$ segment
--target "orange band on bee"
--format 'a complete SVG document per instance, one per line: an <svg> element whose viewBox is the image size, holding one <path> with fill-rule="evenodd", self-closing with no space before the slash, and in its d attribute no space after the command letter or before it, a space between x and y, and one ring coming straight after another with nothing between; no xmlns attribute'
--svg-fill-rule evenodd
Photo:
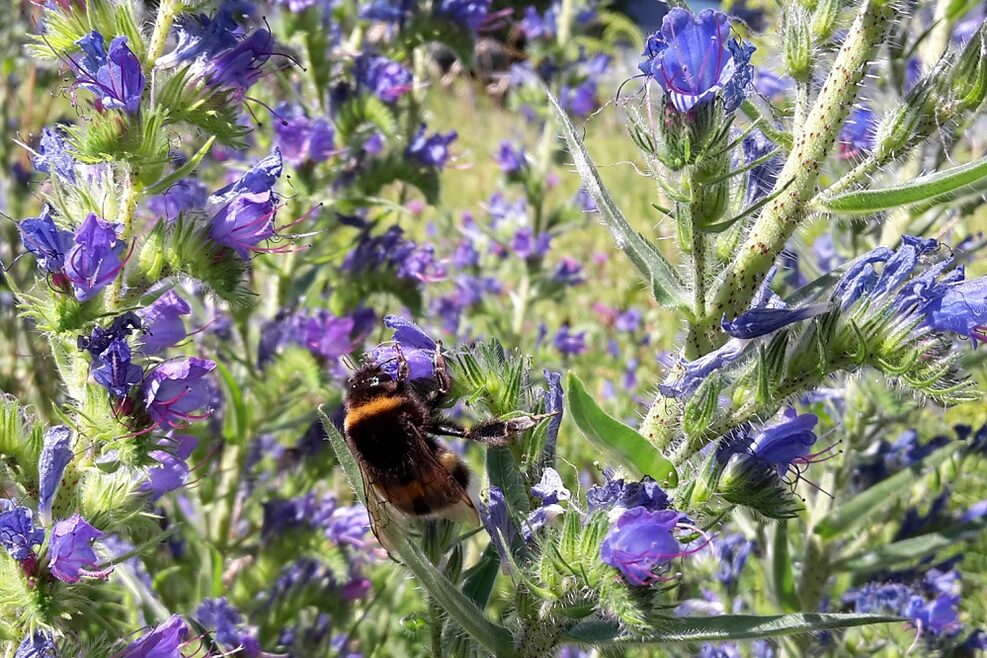
<svg viewBox="0 0 987 658"><path fill-rule="evenodd" d="M365 419L379 414L386 413L399 409L403 404L403 399L398 396L382 396L356 406L349 408L344 419L344 428L348 428L353 426Z"/></svg>

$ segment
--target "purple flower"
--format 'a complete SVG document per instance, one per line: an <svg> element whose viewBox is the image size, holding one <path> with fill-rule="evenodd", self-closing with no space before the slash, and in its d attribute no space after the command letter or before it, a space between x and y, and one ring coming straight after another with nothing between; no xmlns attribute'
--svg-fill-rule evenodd
<svg viewBox="0 0 987 658"><path fill-rule="evenodd" d="M441 168L445 166L449 159L450 155L448 147L457 137L456 131L452 131L444 135L437 133L426 137L426 126L423 122L407 147L406 153L408 157L430 167Z"/></svg>
<svg viewBox="0 0 987 658"><path fill-rule="evenodd" d="M571 257L565 256L556 268L552 276L553 281L562 285L569 286L576 286L585 282L585 278L583 275L582 265L577 261Z"/></svg>
<svg viewBox="0 0 987 658"><path fill-rule="evenodd" d="M553 340L553 343L557 350L564 356L578 355L584 353L587 349L585 338L586 332L571 332L569 323L565 323L560 327Z"/></svg>
<svg viewBox="0 0 987 658"><path fill-rule="evenodd" d="M531 229L527 227L522 227L516 231L510 245L513 252L520 258L528 259L544 256L548 251L550 247L551 237L548 233L541 233L535 238Z"/></svg>
<svg viewBox="0 0 987 658"><path fill-rule="evenodd" d="M137 315L144 321L144 333L140 341L143 351L149 354L157 354L185 339L187 335L185 324L181 316L190 314L191 309L187 302L173 291L169 290L162 295L150 305L138 311Z"/></svg>
<svg viewBox="0 0 987 658"><path fill-rule="evenodd" d="M232 3L224 2L212 18L202 14L183 13L176 18L174 24L177 41L177 47L158 62L160 66L170 66L184 62L191 62L198 59L206 60L213 59L220 53L236 46L238 41L237 24L232 16Z"/></svg>
<svg viewBox="0 0 987 658"><path fill-rule="evenodd" d="M33 512L29 507L17 506L7 499L0 499L0 546L3 546L14 560L21 562L28 559L34 555L33 547L41 545L44 541L45 534L43 529L35 526L33 520Z"/></svg>
<svg viewBox="0 0 987 658"><path fill-rule="evenodd" d="M496 158L498 164L503 172L507 174L517 173L524 169L527 164L525 151L522 146L515 147L509 140L501 140Z"/></svg>
<svg viewBox="0 0 987 658"><path fill-rule="evenodd" d="M128 646L119 654L119 658L183 658L180 648L189 632L188 625L179 615L173 615L169 620L156 627Z"/></svg>
<svg viewBox="0 0 987 658"><path fill-rule="evenodd" d="M559 474L553 467L546 467L543 472L539 483L532 487L531 493L542 502L542 505L551 505L565 500L569 500L571 496L570 491L565 487Z"/></svg>
<svg viewBox="0 0 987 658"><path fill-rule="evenodd" d="M813 430L819 419L813 414L796 415L795 409L789 408L783 414L783 420L776 424L766 427L752 437L749 447L751 453L761 461L776 467L781 476L795 463L804 463L817 438Z"/></svg>
<svg viewBox="0 0 987 658"><path fill-rule="evenodd" d="M750 206L761 200L774 186L783 164L781 158L776 156L770 158L764 162L751 168L747 175L744 202L746 206ZM756 130L742 141L745 164L749 165L764 158L777 149L775 145L767 139L760 130Z"/></svg>
<svg viewBox="0 0 987 658"><path fill-rule="evenodd" d="M369 528L369 516L366 508L362 505L354 505L336 508L325 524L324 531L326 538L337 545L348 544L358 548L365 546L364 538Z"/></svg>
<svg viewBox="0 0 987 658"><path fill-rule="evenodd" d="M275 138L285 160L297 167L306 161L318 163L326 160L332 153L334 148L335 130L326 118L311 119L305 116L300 107L289 108L285 103L277 109L283 119L274 123Z"/></svg>
<svg viewBox="0 0 987 658"><path fill-rule="evenodd" d="M75 169L76 161L70 151L62 129L56 125L44 127L38 148L38 153L33 159L33 163L36 170L47 173L63 182L71 184L76 183Z"/></svg>
<svg viewBox="0 0 987 658"><path fill-rule="evenodd" d="M117 36L111 42L107 53L104 38L99 32L93 31L76 42L85 55L80 63L73 60L79 85L93 93L96 97L95 103L98 110L109 109L123 110L130 114L138 112L146 81L139 60L127 45L127 37Z"/></svg>
<svg viewBox="0 0 987 658"><path fill-rule="evenodd" d="M513 519L503 491L498 486L490 486L488 494L488 504L481 507L480 513L483 524L495 547L505 569L507 564L507 557L515 543L521 535Z"/></svg>
<svg viewBox="0 0 987 658"><path fill-rule="evenodd" d="M412 74L409 70L397 63L382 56L365 54L357 59L354 74L358 85L367 89L386 103L394 103L412 88L413 78Z"/></svg>
<svg viewBox="0 0 987 658"><path fill-rule="evenodd" d="M172 437L166 437L157 443L163 449L151 451L148 455L158 462L157 466L150 468L147 473L147 481L141 485L141 490L149 495L150 500L155 501L166 493L184 486L190 471L186 462L198 444L198 439L190 435L179 434Z"/></svg>
<svg viewBox="0 0 987 658"><path fill-rule="evenodd" d="M439 0L435 9L436 15L445 17L466 27L475 33L487 22L490 12L491 0Z"/></svg>
<svg viewBox="0 0 987 658"><path fill-rule="evenodd" d="M98 559L92 547L93 542L104 535L84 520L78 513L66 520L57 522L53 527L49 549L49 568L53 576L67 583L76 583L84 576L106 580L112 570L92 570L98 563Z"/></svg>
<svg viewBox="0 0 987 658"><path fill-rule="evenodd" d="M228 87L243 95L262 76L262 66L270 57L273 52L275 41L272 35L265 29L258 29L231 48L208 60L204 75L210 85Z"/></svg>
<svg viewBox="0 0 987 658"><path fill-rule="evenodd" d="M690 395L705 379L711 373L738 360L744 353L751 340L730 339L719 348L690 362L684 361L677 367L681 368L677 378L666 383L659 384L658 388L663 396L677 398Z"/></svg>
<svg viewBox="0 0 987 658"><path fill-rule="evenodd" d="M959 625L957 605L961 598L957 595L943 593L929 601L917 595L911 597L902 612L911 622L918 629L922 632L937 635L956 629Z"/></svg>
<svg viewBox="0 0 987 658"><path fill-rule="evenodd" d="M603 562L618 569L631 584L637 586L649 586L661 580L656 571L659 567L675 558L688 554L674 537L673 531L683 518L682 514L673 510L650 511L641 506L625 511L609 530L601 545L601 558Z"/></svg>
<svg viewBox="0 0 987 658"><path fill-rule="evenodd" d="M525 38L531 40L549 40L555 38L557 20L555 7L553 6L546 10L542 17L534 6L530 6L525 9L525 13L519 25L521 31Z"/></svg>
<svg viewBox="0 0 987 658"><path fill-rule="evenodd" d="M943 285L934 291L931 297L922 310L926 325L937 331L950 331L970 338L975 342L987 342L987 277L972 280L958 281Z"/></svg>
<svg viewBox="0 0 987 658"><path fill-rule="evenodd" d="M258 251L257 244L275 234L274 219L278 206L273 187L283 170L280 148L275 148L274 152L262 160L235 182L212 194L209 198L210 208L218 208L210 221L210 234L216 242L233 249L243 258L247 258L250 251Z"/></svg>
<svg viewBox="0 0 987 658"><path fill-rule="evenodd" d="M622 479L611 479L608 478L604 485L596 486L588 490L586 494L588 512L603 511L624 510L641 507L649 511L657 511L667 509L670 503L668 495L653 478L647 476L640 481L627 483Z"/></svg>
<svg viewBox="0 0 987 658"><path fill-rule="evenodd" d="M614 322L614 328L619 331L631 333L635 332L640 328L642 319L642 314L640 310L635 307L631 307L617 316Z"/></svg>
<svg viewBox="0 0 987 658"><path fill-rule="evenodd" d="M143 369L131 362L132 356L128 343L123 339L117 339L112 342L99 356L93 359L91 372L95 381L106 388L112 396L118 399L126 397L133 386L141 382L143 375Z"/></svg>
<svg viewBox="0 0 987 658"><path fill-rule="evenodd" d="M90 213L76 232L74 238L74 245L66 257L64 271L77 299L81 301L89 300L113 280L124 265L122 259L124 244L118 237L119 224L109 222L99 217L94 213Z"/></svg>
<svg viewBox="0 0 987 658"><path fill-rule="evenodd" d="M211 630L218 643L232 649L243 646L245 635L249 636L249 631L245 631L241 626L243 620L242 616L230 603L226 597L210 599L205 599L192 615L203 626Z"/></svg>
<svg viewBox="0 0 987 658"><path fill-rule="evenodd" d="M560 102L563 109L577 117L586 117L599 107L599 101L597 95L597 83L592 80L588 80L574 87L563 86L560 92Z"/></svg>
<svg viewBox="0 0 987 658"><path fill-rule="evenodd" d="M717 570L715 575L717 579L726 586L730 587L737 583L745 565L755 545L740 533L735 533L722 537L714 542L715 551L718 562Z"/></svg>
<svg viewBox="0 0 987 658"><path fill-rule="evenodd" d="M212 393L207 376L217 367L213 361L194 357L180 357L165 361L156 367L147 375L143 387L143 395L148 413L156 425L168 428L174 428L188 421L205 417L209 412L197 413L208 405L212 397Z"/></svg>
<svg viewBox="0 0 987 658"><path fill-rule="evenodd" d="M44 435L42 448L38 463L39 488L38 492L39 498L38 513L46 522L50 522L53 502L67 465L72 461L74 455L71 445L71 431L67 426L59 425L48 428Z"/></svg>
<svg viewBox="0 0 987 658"><path fill-rule="evenodd" d="M150 197L147 201L148 209L156 216L163 217L169 222L174 222L180 214L186 211L200 209L206 205L208 194L206 186L200 180L189 178L181 181L172 186L165 193Z"/></svg>
<svg viewBox="0 0 987 658"><path fill-rule="evenodd" d="M36 255L38 267L44 271L56 273L61 271L64 267L65 257L72 247L73 234L56 226L52 218L52 208L46 204L38 217L23 219L18 225L22 243L27 250Z"/></svg>
<svg viewBox="0 0 987 658"><path fill-rule="evenodd" d="M394 330L392 341L376 347L366 355L367 361L380 366L382 370L396 380L398 374L397 351L394 344L400 346L401 352L409 367L409 380L434 378L434 362L437 346L435 342L416 325L404 317L389 315L384 318L384 325Z"/></svg>
<svg viewBox="0 0 987 658"><path fill-rule="evenodd" d="M796 322L821 315L832 309L831 305L827 303L821 303L797 308L779 308L765 307L753 308L741 314L732 320L722 319L721 326L724 332L737 339L751 339L763 336Z"/></svg>
<svg viewBox="0 0 987 658"><path fill-rule="evenodd" d="M94 327L89 337L83 336L77 336L77 342L79 349L88 351L94 360L115 341L124 340L135 331L143 328L143 322L137 314L132 312L127 312L115 317L107 328L98 325Z"/></svg>
<svg viewBox="0 0 987 658"><path fill-rule="evenodd" d="M878 122L878 117L870 107L863 105L859 105L854 107L842 129L839 138L840 155L845 158L854 157L862 153L872 151Z"/></svg>
<svg viewBox="0 0 987 658"><path fill-rule="evenodd" d="M731 38L728 15L708 8L696 16L684 9L675 7L664 17L661 30L649 37L643 55L647 60L640 65L642 72L656 80L666 93L673 106L680 112L686 112L713 99L720 92L727 112L734 111L747 94L753 77L753 68L748 64L754 47Z"/></svg>
<svg viewBox="0 0 987 658"><path fill-rule="evenodd" d="M25 637L16 650L14 654L14 658L58 658L58 653L57 648L51 635L43 631L37 630Z"/></svg>

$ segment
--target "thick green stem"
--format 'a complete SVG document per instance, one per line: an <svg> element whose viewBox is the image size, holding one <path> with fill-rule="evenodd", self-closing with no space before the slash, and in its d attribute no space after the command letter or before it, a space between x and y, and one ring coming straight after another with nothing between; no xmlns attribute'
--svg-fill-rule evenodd
<svg viewBox="0 0 987 658"><path fill-rule="evenodd" d="M153 30L148 52L148 62L153 66L157 59L163 55L169 31L182 4L181 0L161 0L158 11Z"/></svg>
<svg viewBox="0 0 987 658"><path fill-rule="evenodd" d="M827 157L857 95L858 86L876 46L882 40L894 10L886 0L869 0L857 16L810 113L798 136L775 186L775 191L785 190L766 206L726 273L722 284L710 304L708 314L712 316L734 316L746 309L767 272L806 214L806 203L814 193L822 164Z"/></svg>
<svg viewBox="0 0 987 658"><path fill-rule="evenodd" d="M141 193L141 183L134 178L132 171L128 170L124 182L124 190L117 209L117 222L122 225L120 238L129 249L132 237L134 216ZM111 309L117 308L120 304L120 298L124 276L124 271L122 268L109 288L107 300Z"/></svg>

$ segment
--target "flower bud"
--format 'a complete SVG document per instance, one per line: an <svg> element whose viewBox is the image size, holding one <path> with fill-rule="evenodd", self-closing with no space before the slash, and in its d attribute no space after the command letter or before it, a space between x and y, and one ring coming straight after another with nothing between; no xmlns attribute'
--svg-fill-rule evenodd
<svg viewBox="0 0 987 658"><path fill-rule="evenodd" d="M974 111L982 102L987 92L987 23L983 23L967 44L952 70L950 81L951 89L955 96L961 110Z"/></svg>
<svg viewBox="0 0 987 658"><path fill-rule="evenodd" d="M940 112L946 109L947 100L940 92L939 88L946 76L947 60L942 60L934 69L914 86L894 109L881 120L876 131L874 155L878 160L885 160L896 156L930 133L939 123Z"/></svg>
<svg viewBox="0 0 987 658"><path fill-rule="evenodd" d="M803 508L800 501L789 486L785 483L774 466L750 454L738 453L730 457L720 477L716 491L728 502L749 507L770 518L782 519L796 517Z"/></svg>
<svg viewBox="0 0 987 658"><path fill-rule="evenodd" d="M810 28L812 37L818 42L827 42L832 35L835 28L841 7L841 0L819 0L812 13Z"/></svg>
<svg viewBox="0 0 987 658"><path fill-rule="evenodd" d="M812 60L812 36L810 32L811 19L808 13L800 7L790 6L784 14L782 25L782 34L785 63L789 73L794 79L802 81L808 80L811 74Z"/></svg>

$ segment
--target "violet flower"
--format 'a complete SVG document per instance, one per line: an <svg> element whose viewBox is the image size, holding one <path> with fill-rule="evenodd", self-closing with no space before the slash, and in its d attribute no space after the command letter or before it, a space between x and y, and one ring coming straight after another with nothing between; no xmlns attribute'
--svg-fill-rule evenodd
<svg viewBox="0 0 987 658"><path fill-rule="evenodd" d="M185 339L187 335L185 324L181 316L190 314L191 309L187 302L170 289L148 306L136 312L143 321L144 325L144 333L140 340L142 350L148 354L157 354Z"/></svg>
<svg viewBox="0 0 987 658"><path fill-rule="evenodd" d="M69 518L56 523L53 528L49 549L49 568L53 576L67 583L77 583L83 576L106 580L112 570L94 570L98 563L98 559L92 547L93 542L102 537L104 534L86 522L78 513Z"/></svg>
<svg viewBox="0 0 987 658"><path fill-rule="evenodd" d="M106 51L104 36L94 30L76 42L85 54L81 62L74 61L77 79L80 86L92 92L96 97L95 104L98 110L109 109L125 110L128 114L137 113L146 84L146 79L142 71L140 61L127 45L127 38L123 36L115 37Z"/></svg>
<svg viewBox="0 0 987 658"><path fill-rule="evenodd" d="M426 125L422 123L407 147L406 154L409 158L429 167L440 169L446 165L450 157L449 146L457 137L457 131L451 131L444 135L437 133L426 137Z"/></svg>
<svg viewBox="0 0 987 658"><path fill-rule="evenodd" d="M691 553L680 545L673 532L684 518L682 514L673 510L649 511L643 507L637 507L624 512L608 532L601 545L601 561L618 569L631 584L640 587L652 585L661 579L656 570L671 560Z"/></svg>
<svg viewBox="0 0 987 658"><path fill-rule="evenodd" d="M122 258L125 244L118 237L120 225L106 221L91 212L77 230L74 237L74 246L65 258L65 274L78 301L86 301L92 298L114 279L124 265Z"/></svg>
<svg viewBox="0 0 987 658"><path fill-rule="evenodd" d="M64 267L66 254L72 249L73 234L58 227L53 220L51 207L46 204L38 217L23 219L18 225L22 243L27 250L36 256L38 267L44 271L54 273L60 272Z"/></svg>
<svg viewBox="0 0 987 658"><path fill-rule="evenodd" d="M152 629L140 638L129 645L119 654L119 658L182 658L181 647L189 633L188 624L178 615L174 615L165 622Z"/></svg>
<svg viewBox="0 0 987 658"><path fill-rule="evenodd" d="M379 365L381 369L396 380L398 374L397 351L395 344L400 347L402 355L409 367L409 380L434 378L434 362L437 345L427 334L411 321L401 316L389 315L384 318L384 325L394 330L392 340L373 349L365 357L368 362Z"/></svg>
<svg viewBox="0 0 987 658"><path fill-rule="evenodd" d="M132 362L132 352L125 339L118 339L111 342L108 347L93 359L91 372L95 381L107 389L112 396L118 399L126 397L133 386L141 382L143 375L143 369Z"/></svg>
<svg viewBox="0 0 987 658"><path fill-rule="evenodd" d="M50 523L53 503L56 494L66 468L74 456L72 448L71 431L67 426L58 425L49 428L44 434L43 443L38 462L38 478L39 482L38 491L39 500L38 509L39 514L46 523Z"/></svg>
<svg viewBox="0 0 987 658"><path fill-rule="evenodd" d="M143 387L143 396L147 411L154 423L161 427L168 428L178 427L191 420L196 420L207 416L209 411L201 411L207 407L212 397L212 391L207 376L217 367L214 361L194 357L180 357L165 361L153 369L146 377Z"/></svg>
<svg viewBox="0 0 987 658"><path fill-rule="evenodd" d="M40 546L44 541L45 534L44 530L34 524L32 510L24 506L17 506L7 499L0 499L0 544L14 560L22 562L34 556L34 546Z"/></svg>

